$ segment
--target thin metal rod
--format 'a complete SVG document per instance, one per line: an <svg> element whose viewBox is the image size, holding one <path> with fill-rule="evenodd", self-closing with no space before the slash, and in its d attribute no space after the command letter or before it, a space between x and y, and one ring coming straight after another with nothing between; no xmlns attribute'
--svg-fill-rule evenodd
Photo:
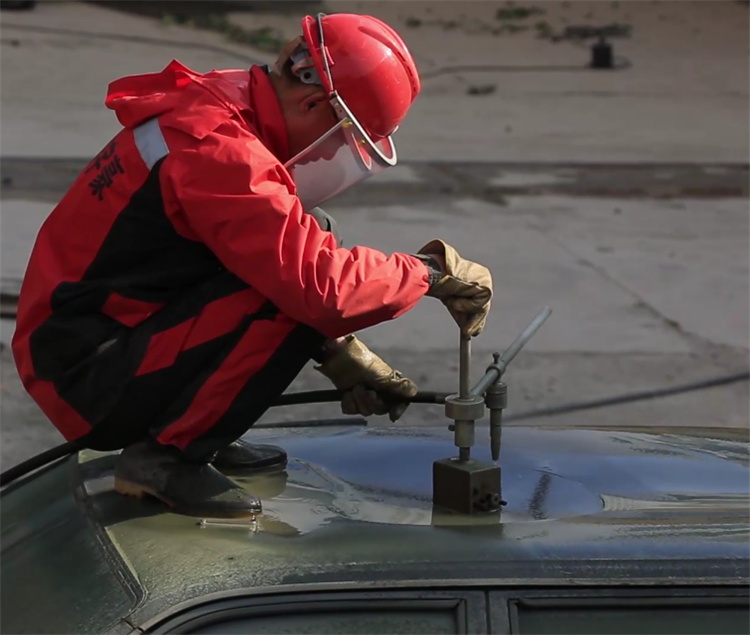
<svg viewBox="0 0 750 635"><path fill-rule="evenodd" d="M470 396L483 396L489 386L499 379L501 373L495 368L490 368L474 387L470 391Z"/></svg>
<svg viewBox="0 0 750 635"><path fill-rule="evenodd" d="M470 396L470 369L471 347L471 338L462 334L460 340L459 375L459 398L465 399Z"/></svg>
<svg viewBox="0 0 750 635"><path fill-rule="evenodd" d="M497 361L489 368L485 374L473 388L468 392L472 396L476 396L483 395L489 386L499 379L507 366L550 315L552 311L549 307L545 307L527 326L524 330L508 348L502 353Z"/></svg>
<svg viewBox="0 0 750 635"><path fill-rule="evenodd" d="M500 379L501 374L498 370L500 362L500 354L496 352L497 353L493 353L493 363L487 370L485 374L474 387L470 391L471 396L482 396L488 390L491 385ZM503 371L505 370L505 366L502 365Z"/></svg>
<svg viewBox="0 0 750 635"><path fill-rule="evenodd" d="M528 325L520 335L516 339L500 356L500 363L506 365L514 358L521 349L548 318L552 312L550 307L545 307Z"/></svg>

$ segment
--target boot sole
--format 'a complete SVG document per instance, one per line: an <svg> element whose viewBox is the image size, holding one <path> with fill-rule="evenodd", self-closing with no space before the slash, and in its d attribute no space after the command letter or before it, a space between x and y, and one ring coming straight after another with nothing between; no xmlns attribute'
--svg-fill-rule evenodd
<svg viewBox="0 0 750 635"><path fill-rule="evenodd" d="M217 516L215 512L206 512L202 510L194 508L187 508L181 507L170 500L160 495L152 489L121 478L115 477L114 482L114 490L120 494L141 499L148 497L154 498L165 504L176 513L195 517L224 518L238 519L243 518L253 518L262 511L261 506L256 510L242 510L230 511Z"/></svg>

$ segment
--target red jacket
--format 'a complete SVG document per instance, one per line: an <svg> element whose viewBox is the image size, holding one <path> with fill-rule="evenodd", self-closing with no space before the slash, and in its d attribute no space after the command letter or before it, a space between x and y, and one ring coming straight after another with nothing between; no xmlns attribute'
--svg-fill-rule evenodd
<svg viewBox="0 0 750 635"><path fill-rule="evenodd" d="M291 176L283 166L290 153L281 109L265 70L261 67L197 74L174 60L163 72L119 79L110 85L106 102L125 128L90 162L42 226L31 257L21 291L13 350L23 384L40 404L55 398L54 382L111 336L109 324L134 327L186 290L226 268L248 283L261 299L270 300L283 314L333 338L397 317L413 307L428 289L428 270L418 258L400 253L389 256L368 247L343 248L302 209ZM53 421L61 415L46 410Z"/></svg>

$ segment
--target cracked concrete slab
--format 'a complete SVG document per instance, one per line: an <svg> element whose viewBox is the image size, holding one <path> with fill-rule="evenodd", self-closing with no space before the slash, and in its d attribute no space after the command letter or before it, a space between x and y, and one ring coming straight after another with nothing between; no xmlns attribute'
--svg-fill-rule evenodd
<svg viewBox="0 0 750 635"><path fill-rule="evenodd" d="M529 349L553 352L568 351L685 353L689 350L688 344L676 330L641 304L637 296L624 290L591 267L587 262L562 247L534 225L535 216L523 207L536 205L531 197L506 208L480 202L472 199L444 200L439 207L422 205L330 208L339 220L345 244L365 244L389 252L414 252L431 238L444 238L465 255L487 265L493 273L495 292L492 312L484 332L474 343L476 350L493 350L507 345L545 304L555 312L529 345ZM456 339L455 328L449 316L434 306L435 301L426 298L412 311L399 319L397 329L385 323L369 330L368 337L386 347L413 347L416 341L423 348L439 348ZM561 198L556 204L577 204Z"/></svg>
<svg viewBox="0 0 750 635"><path fill-rule="evenodd" d="M553 211L560 199L547 197L529 198L515 198L510 207L519 206L539 220L537 227L570 253L586 261L677 329L716 343L748 348L748 317L748 263L750 226L747 199L727 199L719 201L628 201L567 198L568 213Z"/></svg>

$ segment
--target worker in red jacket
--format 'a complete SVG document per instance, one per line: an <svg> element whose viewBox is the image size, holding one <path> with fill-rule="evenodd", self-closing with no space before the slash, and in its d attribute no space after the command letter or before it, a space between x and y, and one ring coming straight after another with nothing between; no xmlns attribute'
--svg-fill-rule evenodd
<svg viewBox="0 0 750 635"><path fill-rule="evenodd" d="M343 394L342 409L346 414L388 414L396 420L417 387L365 347L352 333L404 314L426 294L441 299L467 336L480 333L490 306L492 277L485 267L462 259L451 246L435 239L414 255L398 253L389 256L368 247L340 247L334 222L317 205L397 161L391 137L421 89L416 66L404 42L390 27L373 17L347 14L303 18L301 36L286 44L274 66L197 74L174 60L162 72L121 78L111 84L105 102L124 127L86 167L40 229L20 294L13 352L24 386L65 438L99 450L124 449L116 463L115 489L123 494L156 496L180 513L213 517L243 517L259 510L259 500L219 471L240 467L256 470L286 463L283 449L237 441L289 385L310 358Z"/></svg>

